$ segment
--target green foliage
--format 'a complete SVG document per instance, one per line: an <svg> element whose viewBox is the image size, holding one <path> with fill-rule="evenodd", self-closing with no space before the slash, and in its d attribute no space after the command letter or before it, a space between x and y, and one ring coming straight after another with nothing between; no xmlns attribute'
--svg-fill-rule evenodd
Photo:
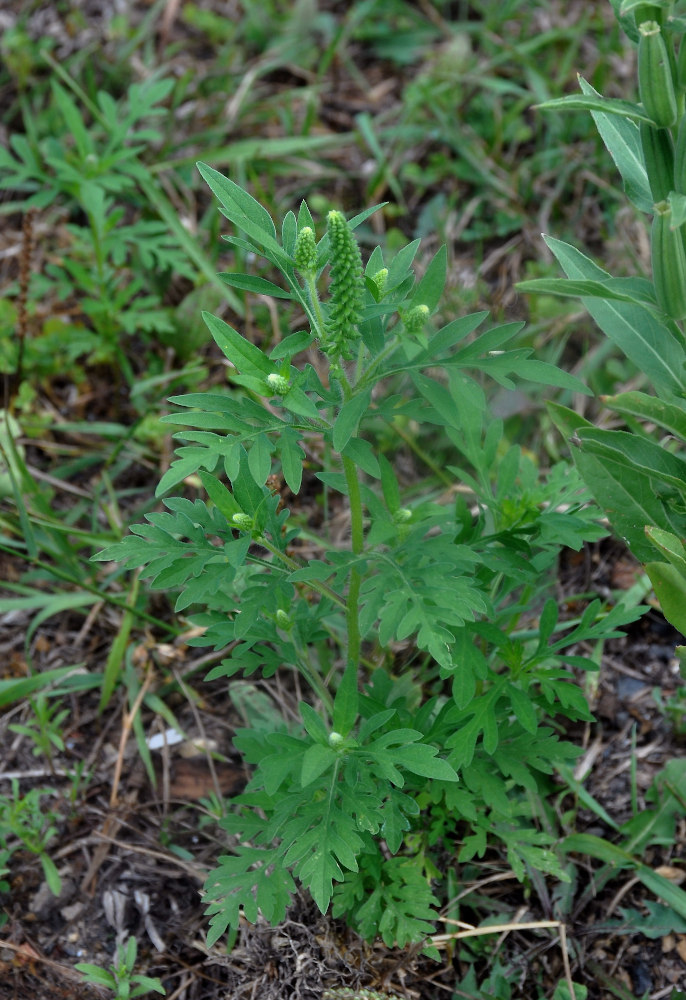
<svg viewBox="0 0 686 1000"><path fill-rule="evenodd" d="M152 513L125 538L96 557L139 570L154 588L176 592L176 608L203 630L193 644L231 650L209 678L295 670L309 686L314 705L302 702L300 726L264 720L237 733L235 742L253 772L249 785L220 823L234 845L206 882L211 942L237 928L240 916L280 921L299 882L324 912L330 903L367 938L380 933L388 944L421 941L430 933L440 900L430 882L437 876L433 855L457 839L467 860L500 842L520 879L529 866L564 878L551 833L539 828L527 797L544 785L554 766L577 754L545 721L546 717L592 718L568 668L595 669L590 659L565 650L584 641L602 641L639 613L619 606L608 612L596 602L575 622L558 621L558 605L545 594L561 545L576 547L602 534L573 469L560 464L543 477L531 459L505 440L503 425L490 414L481 381L488 376L509 390L523 379L584 391L579 381L511 345L522 324L498 325L479 333L486 313L442 321L439 310L446 277L446 252L439 249L418 281L412 268L418 241L387 255L375 248L362 271L354 231L375 209L345 220L341 213L329 212L327 232L316 242L313 215L305 202L277 228L266 209L235 183L202 163L199 169L240 235L226 237L280 273L279 284L244 272L221 275L232 286L290 301L306 316L310 328L289 335L268 353L217 317L205 314L207 327L230 364L231 389L171 398L182 410L164 419L177 428L177 457L157 486L167 511ZM408 496L378 441L395 439L396 425L406 421L442 428L455 450L449 495ZM349 544L331 544L326 524L316 531L295 501L288 510L270 478L277 474L297 498L305 482L306 455L324 506L348 511ZM165 494L193 474L205 492L195 499ZM413 652L410 666L400 670L394 653L402 643ZM302 355L315 341L322 349L317 366ZM299 542L317 546L306 562L298 557Z"/></svg>
<svg viewBox="0 0 686 1000"><path fill-rule="evenodd" d="M63 222L64 245L30 285L29 313L33 313L41 300L68 302L78 296L78 310L69 309L46 318L39 336L28 338L22 348L14 334L18 314L11 308L0 325L0 362L5 372L17 371L20 364L34 375L49 375L66 370L77 372L76 361L114 364L132 386L135 378L123 335L174 340L179 333L172 309L163 303L164 292L174 274L195 282L200 271L217 281L197 244L190 239L142 159L143 150L163 137L152 121L163 114L174 81L153 77L131 86L119 102L102 90L92 102L63 70L66 87L52 79L50 104L38 111L35 121L26 124L27 134L12 134L9 149L0 149L0 188L14 195L4 209L48 212L53 224ZM224 295L240 311L240 304L226 287ZM136 209L136 218L130 221L127 205Z"/></svg>
<svg viewBox="0 0 686 1000"><path fill-rule="evenodd" d="M113 991L114 1000L127 1000L146 995L153 992L166 996L166 991L159 979L133 972L137 956L137 942L134 936L128 938L127 943L118 946L116 958L107 970L89 963L77 963L74 967L84 975L84 982Z"/></svg>
<svg viewBox="0 0 686 1000"><path fill-rule="evenodd" d="M34 721L27 725L15 723L9 725L9 729L18 734L26 736L34 743L33 753L37 756L42 754L51 760L54 750L64 751L64 744L61 727L64 721L70 714L69 709L61 707L60 703L50 704L45 694L41 691L31 703L34 715Z"/></svg>
<svg viewBox="0 0 686 1000"><path fill-rule="evenodd" d="M17 778L11 778L11 795L0 795L0 856L6 865L10 860L12 854L21 847L38 856L41 864L47 885L54 895L59 895L61 888L61 880L54 862L49 853L49 846L57 834L59 815L51 809L47 809L41 800L46 796L52 796L56 793L51 789L32 788L24 795L20 794Z"/></svg>
<svg viewBox="0 0 686 1000"><path fill-rule="evenodd" d="M605 406L627 422L630 431L599 429L561 407L550 410L558 427L572 443L575 464L615 529L645 566L666 617L682 632L686 631L684 600L686 593L686 418L683 401L686 390L686 342L683 326L686 283L684 166L685 123L683 85L676 75L676 54L686 29L684 19L670 19L663 30L655 20L636 22L634 6L623 5L620 23L639 48L638 80L642 104L605 99L581 78L583 96L563 98L541 105L545 109L582 108L589 110L623 180L625 193L639 211L653 215L651 241L653 282L641 277L615 278L572 247L551 238L545 240L568 277L521 283L520 289L557 295L579 296L602 331L644 375L655 396L643 391L625 392L603 399ZM658 143L646 138L646 130L661 135ZM671 161L675 144L679 146L678 164ZM672 4L660 5L667 17Z"/></svg>

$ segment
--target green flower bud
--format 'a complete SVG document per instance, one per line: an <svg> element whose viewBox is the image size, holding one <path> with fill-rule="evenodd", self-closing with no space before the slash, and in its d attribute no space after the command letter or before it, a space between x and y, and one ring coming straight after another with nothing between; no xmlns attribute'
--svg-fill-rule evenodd
<svg viewBox="0 0 686 1000"><path fill-rule="evenodd" d="M360 251L352 231L341 212L332 209L327 215L327 231L329 236L331 253L331 269L329 314L325 329L326 341L323 348L332 357L340 356L349 357L351 347L360 338L357 326L361 319L364 284Z"/></svg>
<svg viewBox="0 0 686 1000"><path fill-rule="evenodd" d="M296 240L294 251L294 259L296 268L304 275L316 273L317 267L317 252L315 235L311 227L305 226L298 233Z"/></svg>
<svg viewBox="0 0 686 1000"><path fill-rule="evenodd" d="M658 304L672 319L679 320L686 317L686 253L681 227L671 228L671 208L668 201L662 201L654 206L655 214L653 220L651 238L651 256L654 286Z"/></svg>
<svg viewBox="0 0 686 1000"><path fill-rule="evenodd" d="M254 520L250 515L240 512L242 513L235 513L232 517L232 522L236 527L246 531L252 530L254 526Z"/></svg>
<svg viewBox="0 0 686 1000"><path fill-rule="evenodd" d="M399 508L393 515L393 519L394 523L399 524L403 524L407 522L411 519L412 515L412 511L408 508Z"/></svg>
<svg viewBox="0 0 686 1000"><path fill-rule="evenodd" d="M412 334L420 333L423 329L430 315L430 310L424 303L411 308L407 313L401 314L401 317L406 330Z"/></svg>
<svg viewBox="0 0 686 1000"><path fill-rule="evenodd" d="M291 619L288 614L282 609L277 609L275 617L277 626L285 631L291 630L292 625Z"/></svg>
<svg viewBox="0 0 686 1000"><path fill-rule="evenodd" d="M340 746L344 741L344 737L339 733L335 731L331 731L328 737L328 742L331 747L336 748Z"/></svg>
<svg viewBox="0 0 686 1000"><path fill-rule="evenodd" d="M371 279L376 286L379 298L382 298L385 293L389 271L384 267L374 274Z"/></svg>
<svg viewBox="0 0 686 1000"><path fill-rule="evenodd" d="M644 108L649 117L661 128L670 128L676 120L677 108L672 71L666 45L659 24L655 21L647 21L639 25L638 71L639 94Z"/></svg>
<svg viewBox="0 0 686 1000"><path fill-rule="evenodd" d="M270 373L266 378L266 382L275 394L282 396L286 395L290 389L290 383L288 379L277 373Z"/></svg>

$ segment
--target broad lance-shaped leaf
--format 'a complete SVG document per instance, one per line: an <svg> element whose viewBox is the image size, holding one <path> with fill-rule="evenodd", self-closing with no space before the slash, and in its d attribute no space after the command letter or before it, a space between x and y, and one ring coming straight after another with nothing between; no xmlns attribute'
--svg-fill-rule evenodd
<svg viewBox="0 0 686 1000"><path fill-rule="evenodd" d="M681 404L671 404L642 392L630 391L612 396L600 397L606 407L623 416L630 416L652 422L667 430L682 442L686 442L686 412Z"/></svg>
<svg viewBox="0 0 686 1000"><path fill-rule="evenodd" d="M684 387L683 367L686 360L686 352L683 341L664 323L659 320L650 310L638 305L620 301L605 301L594 298L582 298L583 305L601 329L650 380L658 396L670 399L680 395ZM605 281L611 276L574 247L550 237L543 237L569 279L587 279Z"/></svg>
<svg viewBox="0 0 686 1000"><path fill-rule="evenodd" d="M641 212L650 213L652 209L653 199L645 169L638 126L633 119L592 109L591 113L597 129L622 178L626 195ZM598 92L583 78L579 76L579 83L584 95L601 98Z"/></svg>
<svg viewBox="0 0 686 1000"><path fill-rule="evenodd" d="M641 106L624 100L605 98L594 92L595 96L590 94L576 95L569 95L559 98L552 99L535 106L539 110L552 111L567 110L587 110L591 112L598 112L608 115L614 115L624 118L629 118L635 121L645 121L649 124L652 120Z"/></svg>
<svg viewBox="0 0 686 1000"><path fill-rule="evenodd" d="M655 483L656 489L662 483L672 487L681 495L678 499L683 500L686 496L686 461L673 454L656 442L625 431L608 431L596 428L583 428L577 434L575 443L584 451L618 463L624 466L628 476L638 473L648 475Z"/></svg>
<svg viewBox="0 0 686 1000"><path fill-rule="evenodd" d="M686 574L673 564L661 562L648 562L645 567L665 617L679 632L686 635Z"/></svg>
<svg viewBox="0 0 686 1000"><path fill-rule="evenodd" d="M653 480L647 475L635 470L628 470L626 465L575 447L572 453L574 461L597 502L605 510L616 533L625 540L636 557L642 562L650 562L654 557L654 549L645 536L645 525L654 525L679 535L686 534L686 516L673 509L656 494Z"/></svg>
<svg viewBox="0 0 686 1000"><path fill-rule="evenodd" d="M647 307L656 307L652 284L644 279L625 279L609 278L605 281L552 278L536 279L517 283L516 287L518 291L563 297L582 298L586 297L628 302Z"/></svg>

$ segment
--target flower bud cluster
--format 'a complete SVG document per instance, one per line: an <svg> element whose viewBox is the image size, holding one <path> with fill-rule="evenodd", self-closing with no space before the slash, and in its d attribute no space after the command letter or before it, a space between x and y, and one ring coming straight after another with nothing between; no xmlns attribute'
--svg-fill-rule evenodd
<svg viewBox="0 0 686 1000"><path fill-rule="evenodd" d="M284 396L290 391L290 382L286 377L276 373L270 373L266 378L266 382L269 387L276 395Z"/></svg>
<svg viewBox="0 0 686 1000"><path fill-rule="evenodd" d="M295 265L298 270L303 276L314 275L317 269L317 252L315 235L311 227L305 226L298 233L296 240L294 251L294 257Z"/></svg>
<svg viewBox="0 0 686 1000"><path fill-rule="evenodd" d="M326 340L322 347L332 357L351 358L351 349L360 336L356 326L361 320L364 283L360 251L352 231L341 212L333 210L328 213L327 226L331 251L331 271L329 313L325 328Z"/></svg>

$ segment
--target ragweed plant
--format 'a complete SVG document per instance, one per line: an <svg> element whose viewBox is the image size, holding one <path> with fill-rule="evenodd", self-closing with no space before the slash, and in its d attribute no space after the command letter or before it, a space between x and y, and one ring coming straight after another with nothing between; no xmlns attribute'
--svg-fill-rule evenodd
<svg viewBox="0 0 686 1000"><path fill-rule="evenodd" d="M230 389L171 398L182 410L165 419L179 427L177 457L157 487L166 507L97 557L140 569L156 589L177 591L176 608L203 631L193 643L226 651L209 679L293 671L308 687L297 724L254 725L234 737L253 775L222 820L230 845L205 885L213 942L241 919L280 921L299 883L322 909L346 917L364 936L402 945L428 936L455 866L499 844L519 878L530 868L564 877L549 832L539 828L530 803L556 764L576 754L545 718L590 719L588 708L568 669L593 666L569 645L605 638L637 612L593 604L574 622L561 623L548 587L561 545L576 547L602 534L573 468L560 464L543 477L530 457L505 441L503 425L489 413L483 383L488 378L510 389L522 378L584 391L579 382L511 344L523 324L509 323L483 330L487 312L440 322L438 310L446 279L446 248L437 252L418 281L413 269L418 240L388 258L376 247L364 265L354 231L375 209L349 219L332 210L322 234L305 203L285 216L279 233L267 211L235 183L203 164L198 167L238 234L224 238L272 266L280 281L238 272L221 275L229 285L292 303L306 322L267 353L217 316L205 314L206 326L229 362ZM454 449L454 463L418 492L402 483L380 442L412 440L412 429L425 423L441 431ZM203 486L201 496L166 496L184 480ZM314 497L324 519L309 517L306 497ZM348 530L331 535L331 514L345 521Z"/></svg>

